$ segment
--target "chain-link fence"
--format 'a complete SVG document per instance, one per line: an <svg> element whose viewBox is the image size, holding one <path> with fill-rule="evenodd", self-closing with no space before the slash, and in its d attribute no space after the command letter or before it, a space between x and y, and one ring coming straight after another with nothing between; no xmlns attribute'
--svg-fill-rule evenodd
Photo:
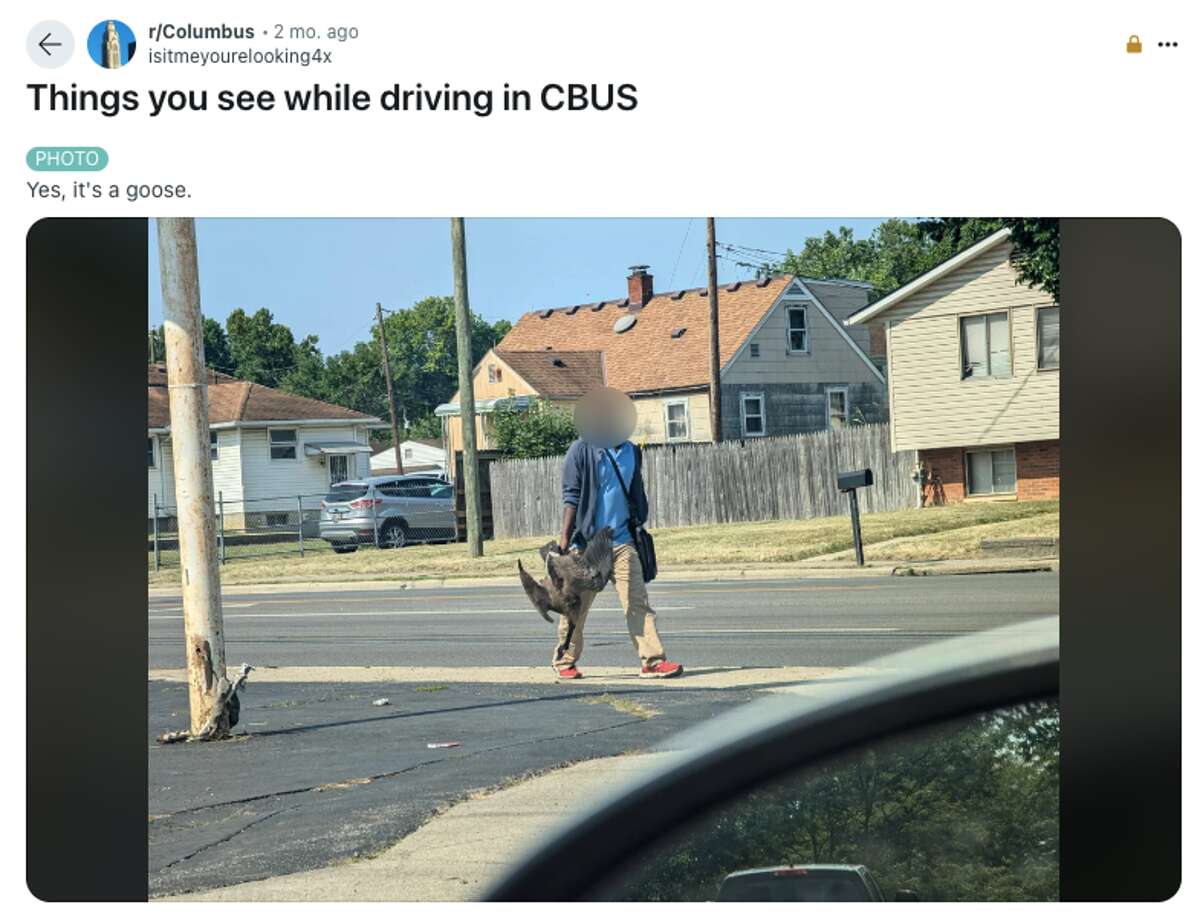
<svg viewBox="0 0 1200 916"><path fill-rule="evenodd" d="M305 556L315 553L351 553L363 548L394 549L413 543L446 542L457 540L453 488L440 480L422 481L400 480L336 486L331 493L245 499L231 499L218 492L214 507L218 554L222 563L275 556ZM177 506L161 503L154 494L149 522L148 545L150 567L155 570L179 565Z"/></svg>

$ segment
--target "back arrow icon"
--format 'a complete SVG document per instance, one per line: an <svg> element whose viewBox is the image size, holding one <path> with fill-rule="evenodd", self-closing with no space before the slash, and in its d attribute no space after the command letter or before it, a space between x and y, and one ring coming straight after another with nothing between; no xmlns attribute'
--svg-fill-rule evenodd
<svg viewBox="0 0 1200 916"><path fill-rule="evenodd" d="M52 56L50 50L49 52L48 47L61 47L61 42L52 42L47 40L51 38L52 33L48 32L41 41L39 41L38 45L44 52L48 56Z"/></svg>

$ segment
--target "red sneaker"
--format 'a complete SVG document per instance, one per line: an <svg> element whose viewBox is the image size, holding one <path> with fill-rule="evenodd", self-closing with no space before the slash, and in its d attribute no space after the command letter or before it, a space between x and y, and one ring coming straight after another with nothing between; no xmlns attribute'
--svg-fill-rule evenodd
<svg viewBox="0 0 1200 916"><path fill-rule="evenodd" d="M683 665L664 660L651 665L642 667L640 674L640 678L670 678L680 675L683 671Z"/></svg>
<svg viewBox="0 0 1200 916"><path fill-rule="evenodd" d="M571 666L572 667L560 668L555 669L558 680L562 681L578 679L582 678L582 674L575 667Z"/></svg>

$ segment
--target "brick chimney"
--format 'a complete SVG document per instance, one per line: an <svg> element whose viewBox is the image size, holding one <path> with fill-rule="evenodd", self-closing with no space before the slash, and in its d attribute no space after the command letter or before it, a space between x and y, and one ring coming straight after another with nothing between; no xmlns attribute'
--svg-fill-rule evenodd
<svg viewBox="0 0 1200 916"><path fill-rule="evenodd" d="M631 272L627 279L629 304L629 312L635 312L639 311L653 297L653 277L648 272L648 265L634 265L629 268Z"/></svg>

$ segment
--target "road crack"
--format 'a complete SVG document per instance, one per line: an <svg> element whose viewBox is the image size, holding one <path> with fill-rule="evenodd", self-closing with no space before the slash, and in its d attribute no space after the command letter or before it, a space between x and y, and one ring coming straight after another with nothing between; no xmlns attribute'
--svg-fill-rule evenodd
<svg viewBox="0 0 1200 916"><path fill-rule="evenodd" d="M157 871L162 872L191 859L200 854L230 841L251 828L287 811L292 810L298 806L295 805L270 812L253 820L227 835L204 845L189 853L164 865Z"/></svg>

